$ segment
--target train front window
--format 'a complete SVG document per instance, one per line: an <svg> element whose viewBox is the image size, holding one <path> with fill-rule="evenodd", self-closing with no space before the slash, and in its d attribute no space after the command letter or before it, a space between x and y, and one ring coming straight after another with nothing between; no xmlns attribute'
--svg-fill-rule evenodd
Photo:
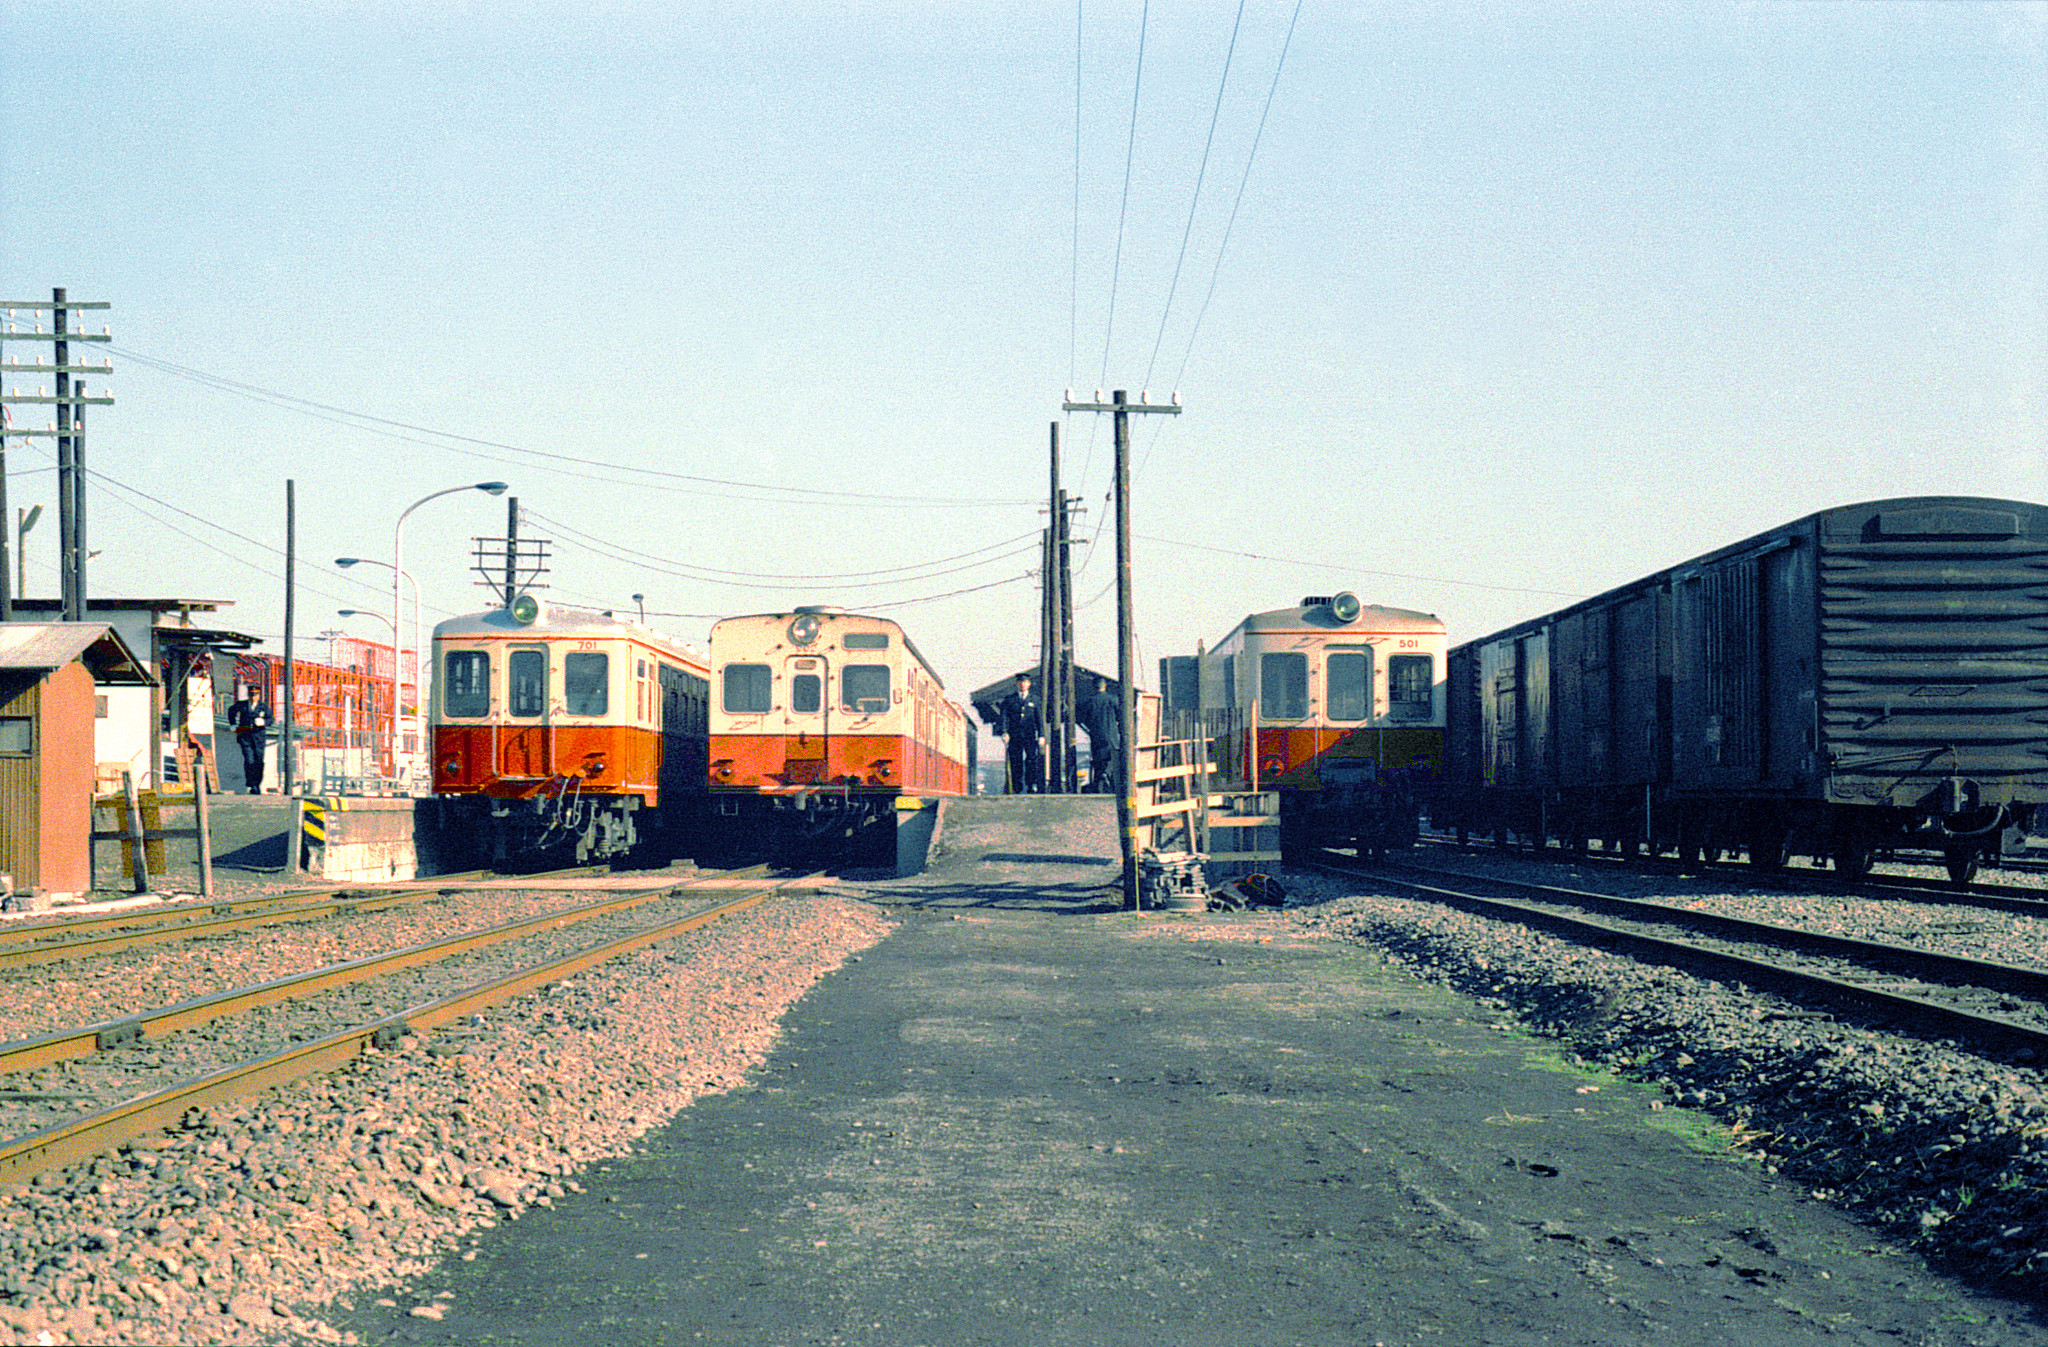
<svg viewBox="0 0 2048 1347"><path fill-rule="evenodd" d="M821 710L823 697L821 676L814 673L796 674L791 680L791 709L795 714L815 714Z"/></svg>
<svg viewBox="0 0 2048 1347"><path fill-rule="evenodd" d="M1298 652L1265 653L1261 656L1260 677L1261 716L1266 719L1299 720L1307 717L1308 683L1306 654Z"/></svg>
<svg viewBox="0 0 2048 1347"><path fill-rule="evenodd" d="M724 666L722 678L722 710L729 714L762 714L771 710L771 670L767 664L734 664Z"/></svg>
<svg viewBox="0 0 2048 1347"><path fill-rule="evenodd" d="M443 687L443 711L446 716L456 718L485 717L489 712L490 684L490 655L484 651L450 651L444 662Z"/></svg>
<svg viewBox="0 0 2048 1347"><path fill-rule="evenodd" d="M867 714L878 714L889 710L891 691L890 665L849 664L842 669L842 710Z"/></svg>
<svg viewBox="0 0 2048 1347"><path fill-rule="evenodd" d="M565 655L564 663L565 712L577 716L602 716L608 713L608 681L609 661L607 653L575 652Z"/></svg>
<svg viewBox="0 0 2048 1347"><path fill-rule="evenodd" d="M1432 658L1427 655L1396 655L1389 659L1389 715L1395 719L1429 719L1433 709Z"/></svg>
<svg viewBox="0 0 2048 1347"><path fill-rule="evenodd" d="M1338 722L1357 722L1369 719L1372 703L1372 657L1370 651L1331 651L1326 656L1326 706L1329 719Z"/></svg>
<svg viewBox="0 0 2048 1347"><path fill-rule="evenodd" d="M546 708L548 672L546 651L537 649L516 649L511 652L508 664L508 711L511 716L529 718L542 716Z"/></svg>

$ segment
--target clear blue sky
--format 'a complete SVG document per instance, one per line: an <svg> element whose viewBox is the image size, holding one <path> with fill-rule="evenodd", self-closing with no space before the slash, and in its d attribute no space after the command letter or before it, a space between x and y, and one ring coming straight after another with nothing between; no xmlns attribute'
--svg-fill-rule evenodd
<svg viewBox="0 0 2048 1347"><path fill-rule="evenodd" d="M1820 508L1898 493L2045 497L2048 449L2048 8L2040 4L1372 4L1172 3L1138 4L267 3L0 0L0 297L111 300L117 406L92 412L94 593L232 599L226 623L271 639L281 634L285 479L298 484L302 633L338 624L336 607L388 607L389 590L323 564L344 553L389 557L397 514L431 490L502 477L553 548L552 597L627 610L642 592L653 624L701 643L711 616L814 602L893 607L957 694L1036 658L1036 560L1049 433L1065 389L1181 390L1184 415L1136 418L1137 611L1144 668L1261 610L1332 589L1440 614L1466 639ZM433 620L483 606L468 569L471 537L503 532L504 502L465 492L414 513L404 548ZM1108 520L1107 419L1074 416L1061 432L1087 535ZM1082 662L1114 668L1111 536L1104 532L1078 583ZM43 442L9 451L11 503L50 502L55 478ZM30 535L30 594L54 594L54 518Z"/></svg>

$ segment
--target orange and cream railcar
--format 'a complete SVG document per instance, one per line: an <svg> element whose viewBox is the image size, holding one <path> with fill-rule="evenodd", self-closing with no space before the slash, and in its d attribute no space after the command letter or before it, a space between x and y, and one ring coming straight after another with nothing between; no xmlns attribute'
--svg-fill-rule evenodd
<svg viewBox="0 0 2048 1347"><path fill-rule="evenodd" d="M442 622L433 631L433 788L444 802L443 837L467 837L493 864L616 859L638 849L666 859L687 850L702 819L708 732L709 669L699 654L637 624L594 612L548 608L522 595L510 607Z"/></svg>
<svg viewBox="0 0 2048 1347"><path fill-rule="evenodd" d="M1371 853L1412 840L1420 808L1444 763L1446 625L1432 614L1362 603L1350 592L1304 598L1297 606L1248 615L1212 649L1198 656L1200 708L1219 741L1219 769L1244 787L1280 794L1283 850L1298 856L1313 846L1354 844Z"/></svg>
<svg viewBox="0 0 2048 1347"><path fill-rule="evenodd" d="M966 713L945 697L942 682L896 621L820 607L798 607L792 611L726 618L711 629L711 657L716 686L711 711L708 787L721 840L730 845L788 853L793 845L844 842L874 825L892 822L899 800L966 794L973 751Z"/></svg>

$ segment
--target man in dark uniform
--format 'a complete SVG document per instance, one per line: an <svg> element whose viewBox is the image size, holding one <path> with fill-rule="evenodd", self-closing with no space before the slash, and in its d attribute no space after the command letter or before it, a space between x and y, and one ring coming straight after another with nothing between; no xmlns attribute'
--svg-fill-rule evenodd
<svg viewBox="0 0 2048 1347"><path fill-rule="evenodd" d="M999 704L1006 738L1010 789L1012 793L1045 793L1045 783L1043 757L1039 737L1043 730L1043 718L1040 704L1032 692L1032 678L1028 675L1018 675L1015 690Z"/></svg>
<svg viewBox="0 0 2048 1347"><path fill-rule="evenodd" d="M245 686L243 698L231 706L228 719L242 754L247 791L251 794L260 793L264 767L264 756L270 719L270 712L263 688L254 684Z"/></svg>
<svg viewBox="0 0 2048 1347"><path fill-rule="evenodd" d="M1080 723L1089 736L1091 752L1090 793L1110 793L1116 790L1122 764L1121 703L1108 692L1106 679L1096 678L1093 692L1078 707Z"/></svg>

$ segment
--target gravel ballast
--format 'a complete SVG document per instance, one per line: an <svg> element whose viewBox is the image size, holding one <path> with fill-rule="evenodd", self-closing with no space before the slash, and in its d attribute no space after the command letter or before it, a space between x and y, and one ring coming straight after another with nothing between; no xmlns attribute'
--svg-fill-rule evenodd
<svg viewBox="0 0 2048 1347"><path fill-rule="evenodd" d="M1863 1029L1762 993L1611 955L1520 927L1413 900L1368 894L1369 880L1296 878L1297 920L1328 935L1373 944L1420 975L1474 997L1564 1041L1581 1060L1665 1087L1673 1103L1712 1112L1733 1127L1736 1143L1766 1167L1857 1213L1879 1229L1987 1289L2040 1302L2048 1284L2048 1088L2039 1072L1985 1059L1955 1047ZM1831 919L1850 934L1859 926L1896 930L1897 904L1838 904ZM1785 894L1720 894L1701 905L1784 921Z"/></svg>
<svg viewBox="0 0 2048 1347"><path fill-rule="evenodd" d="M875 908L824 896L779 898L683 938L615 961L521 999L458 1031L402 1043L328 1076L189 1114L181 1130L0 1191L0 1342L57 1343L343 1341L319 1312L424 1270L467 1235L563 1195L581 1167L629 1149L635 1139L701 1095L736 1087L770 1050L778 1017L821 976L884 936L890 923ZM411 1307L424 1318L442 1312L432 1303Z"/></svg>

